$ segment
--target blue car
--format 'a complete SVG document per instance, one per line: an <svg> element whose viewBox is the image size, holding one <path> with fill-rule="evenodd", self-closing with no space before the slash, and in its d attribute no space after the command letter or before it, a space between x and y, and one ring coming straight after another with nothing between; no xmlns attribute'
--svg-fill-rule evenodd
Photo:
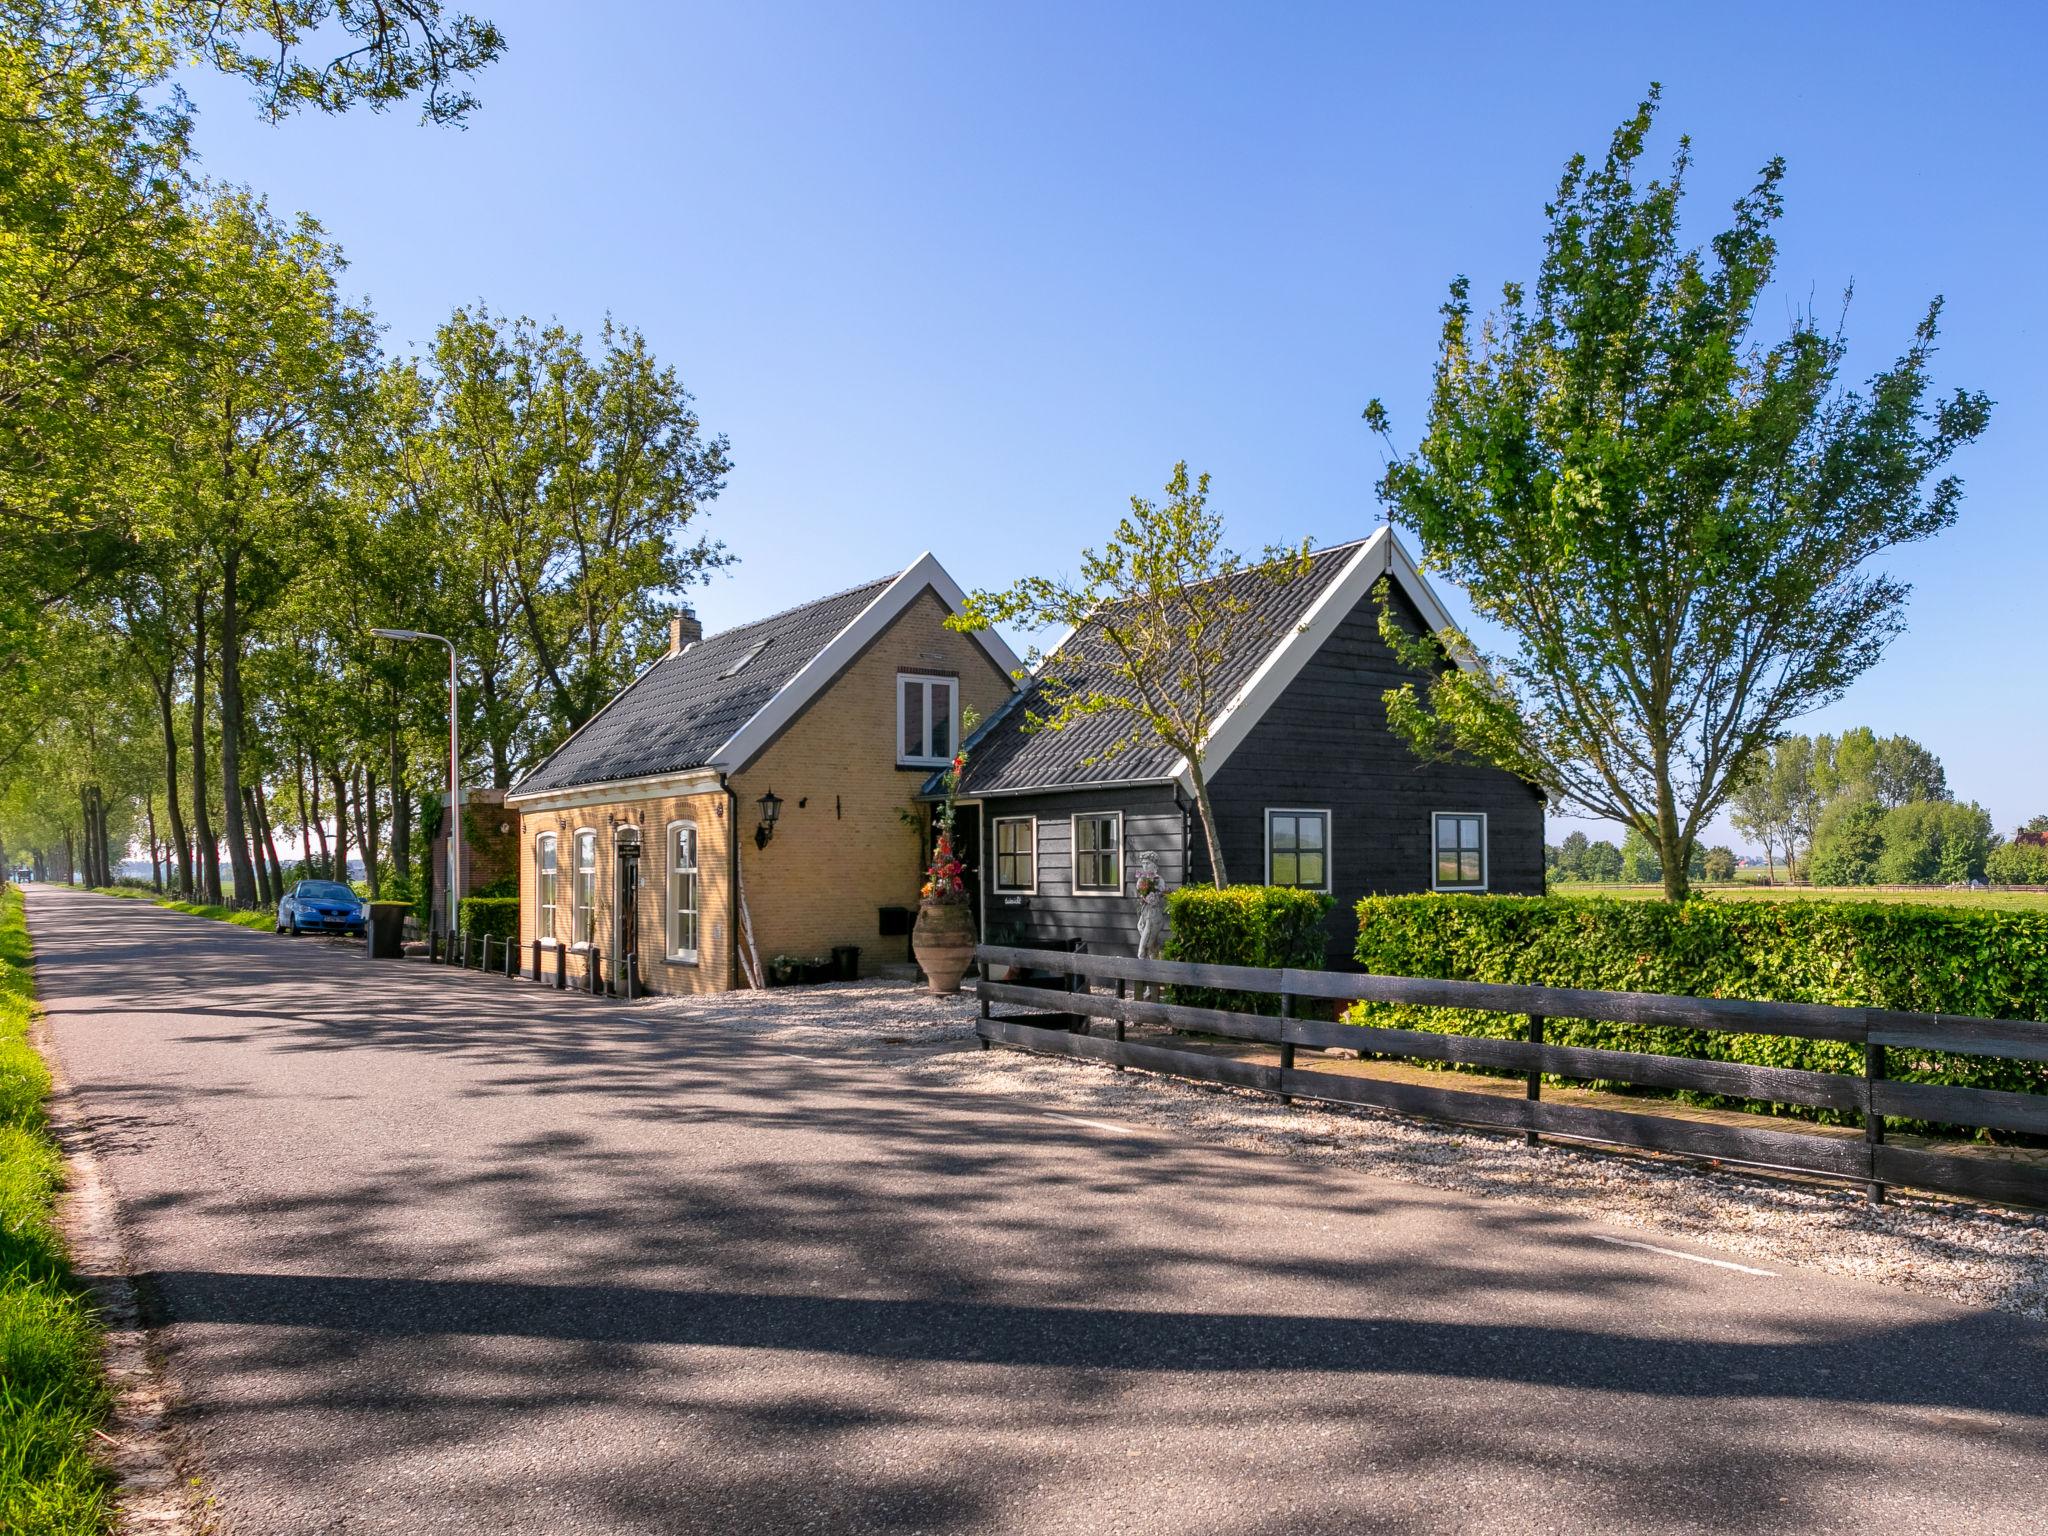
<svg viewBox="0 0 2048 1536"><path fill-rule="evenodd" d="M301 880L280 900L276 918L276 932L298 934L309 931L345 933L357 937L364 936L367 919L366 907L350 887L335 881Z"/></svg>

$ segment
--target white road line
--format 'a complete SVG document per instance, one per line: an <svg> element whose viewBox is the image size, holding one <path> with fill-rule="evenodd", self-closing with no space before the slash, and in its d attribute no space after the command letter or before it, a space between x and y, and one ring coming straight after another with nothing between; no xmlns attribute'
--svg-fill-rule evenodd
<svg viewBox="0 0 2048 1536"><path fill-rule="evenodd" d="M1731 1261L1708 1257L1647 1243L1601 1234L1589 1234L1593 1240L1762 1277L1778 1277L1776 1272Z"/></svg>
<svg viewBox="0 0 2048 1536"><path fill-rule="evenodd" d="M1118 1135L1128 1135L1133 1134L1130 1128L1108 1122L1044 1111L1045 1117L1104 1131Z"/></svg>

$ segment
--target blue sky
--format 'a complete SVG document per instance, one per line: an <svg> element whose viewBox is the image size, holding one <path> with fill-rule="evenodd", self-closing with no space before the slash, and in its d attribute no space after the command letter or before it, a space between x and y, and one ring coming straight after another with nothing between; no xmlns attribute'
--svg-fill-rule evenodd
<svg viewBox="0 0 2048 1536"><path fill-rule="evenodd" d="M2032 7L1783 6L871 7L470 2L510 38L467 131L426 129L404 112L261 125L234 83L193 79L205 170L316 214L344 247L396 350L423 344L453 305L476 301L593 331L606 313L643 330L731 441L737 468L708 525L742 561L695 600L714 629L898 567L928 546L969 586L997 584L1026 568L1067 569L1137 492L1156 492L1178 457L1208 471L1238 543L1354 537L1375 525L1380 450L1358 419L1369 396L1386 400L1404 446L1419 429L1446 282L1467 272L1481 295L1535 271L1545 199L1569 153L1598 151L1653 78L1666 90L1655 158L1693 136L1692 235L1703 240L1769 155L1790 161L1778 291L1764 306L1769 329L1807 303L1831 314L1852 279L1850 374L1860 378L1894 357L1932 294L1948 296L1939 380L1986 390L1998 401L1989 435L1958 461L1968 491L1958 527L1890 562L1915 585L1909 631L1875 672L1804 728L1909 732L1943 757L1958 795L1983 801L2003 830L2048 806L2048 699L2040 638L2048 562L2036 457L2047 424L2040 250L2048 229L2042 13Z"/></svg>

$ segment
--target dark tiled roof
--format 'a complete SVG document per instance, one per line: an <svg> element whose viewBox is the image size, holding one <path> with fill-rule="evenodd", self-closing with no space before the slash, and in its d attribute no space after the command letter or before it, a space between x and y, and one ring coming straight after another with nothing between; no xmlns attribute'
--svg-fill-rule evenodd
<svg viewBox="0 0 2048 1536"><path fill-rule="evenodd" d="M1130 730L1129 717L1108 711L1076 720L1061 730L1029 729L1031 715L1047 716L1056 708L1047 695L1047 677L1086 691L1093 676L1104 674L1107 644L1098 625L1091 622L1076 632L1040 667L1038 676L965 742L970 755L959 792L964 795L1094 784L1155 781L1172 776L1180 755L1154 740L1119 751L1114 747ZM1226 579L1248 604L1255 621L1244 626L1238 651L1227 658L1218 678L1221 697L1228 701L1303 620L1316 599L1330 586L1360 546L1355 542L1315 552L1304 575L1283 584L1258 571L1244 571Z"/></svg>
<svg viewBox="0 0 2048 1536"><path fill-rule="evenodd" d="M893 575L706 638L678 655L664 655L604 709L519 781L512 793L524 795L699 768L893 582Z"/></svg>

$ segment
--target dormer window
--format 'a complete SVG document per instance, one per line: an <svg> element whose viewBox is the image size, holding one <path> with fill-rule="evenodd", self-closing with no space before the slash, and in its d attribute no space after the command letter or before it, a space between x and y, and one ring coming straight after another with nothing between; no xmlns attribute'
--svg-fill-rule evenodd
<svg viewBox="0 0 2048 1536"><path fill-rule="evenodd" d="M898 674L898 763L907 766L934 767L949 764L957 746L957 682L955 678L913 674Z"/></svg>

